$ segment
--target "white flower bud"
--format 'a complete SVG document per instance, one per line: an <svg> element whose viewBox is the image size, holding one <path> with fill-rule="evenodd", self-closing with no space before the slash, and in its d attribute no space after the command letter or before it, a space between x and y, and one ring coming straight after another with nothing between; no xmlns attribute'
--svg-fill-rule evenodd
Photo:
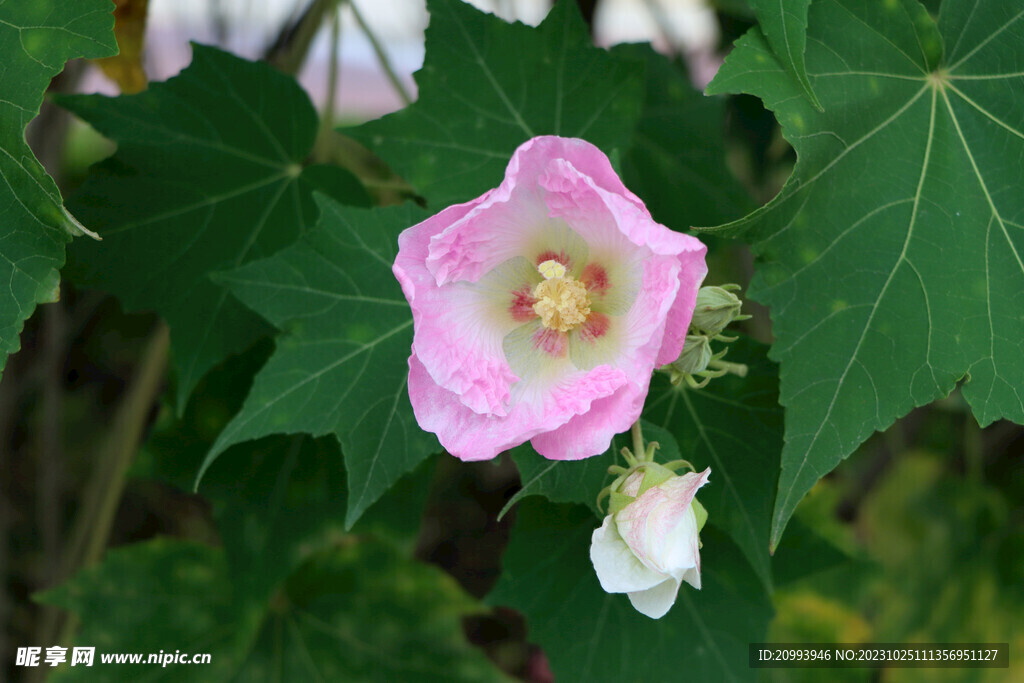
<svg viewBox="0 0 1024 683"><path fill-rule="evenodd" d="M644 491L639 491L639 480L634 480L637 498L605 518L602 526L593 533L590 555L602 588L609 593L627 593L635 609L651 618L659 618L666 614L675 601L680 585L684 581L700 589L699 531L707 514L694 499L697 490L707 482L710 468L700 473L688 473L670 478Z"/></svg>

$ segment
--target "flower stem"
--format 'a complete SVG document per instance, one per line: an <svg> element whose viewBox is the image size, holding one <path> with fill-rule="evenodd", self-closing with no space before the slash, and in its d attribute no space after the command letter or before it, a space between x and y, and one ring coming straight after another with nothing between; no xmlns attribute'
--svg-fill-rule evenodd
<svg viewBox="0 0 1024 683"><path fill-rule="evenodd" d="M631 426L631 432L633 443L633 451L634 457L641 461L645 456L645 451L641 425L639 419Z"/></svg>
<svg viewBox="0 0 1024 683"><path fill-rule="evenodd" d="M748 366L740 363L734 363L721 360L715 358L708 366L717 369L715 370L726 371L722 374L731 373L741 377L746 377L748 370Z"/></svg>

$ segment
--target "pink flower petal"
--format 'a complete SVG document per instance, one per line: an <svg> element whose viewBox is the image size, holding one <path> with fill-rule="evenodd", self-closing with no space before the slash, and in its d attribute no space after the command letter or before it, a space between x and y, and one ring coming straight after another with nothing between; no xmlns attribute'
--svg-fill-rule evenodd
<svg viewBox="0 0 1024 683"><path fill-rule="evenodd" d="M594 402L611 395L628 380L620 369L602 366L587 372L575 371L570 374L553 378L539 378L532 382L519 382L515 388L516 395L506 416L482 415L471 410L454 393L439 386L431 377L417 357L418 347L414 347L410 360L409 392L415 416L421 427L437 435L443 447L451 454L463 460L483 460L493 458L503 451L521 444L539 434L556 429L576 415L586 413Z"/></svg>
<svg viewBox="0 0 1024 683"><path fill-rule="evenodd" d="M572 261L571 268L582 268L587 259L587 244L561 220L551 218L537 179L549 148L562 146L575 149L577 144L552 145L551 140L565 140L560 138L535 138L519 147L512 157L501 185L471 203L472 207L456 220L447 220L442 231L433 230L426 264L439 285L460 280L476 281L481 275L509 258L525 256L535 263L545 260L541 255L564 254Z"/></svg>
<svg viewBox="0 0 1024 683"><path fill-rule="evenodd" d="M687 331L691 321L698 291L707 271L704 258L706 249L702 244L700 249L689 249L677 255L681 266L678 275L679 285L673 304L668 312L663 342L656 359L656 365L660 366L673 362L681 354Z"/></svg>
<svg viewBox="0 0 1024 683"><path fill-rule="evenodd" d="M506 178L514 178L517 183L535 187L539 177L547 171L550 161L559 159L564 160L592 180L595 186L612 194L619 195L642 211L646 212L643 202L634 194L626 188L614 170L607 156L591 143L577 138L567 138L555 136L539 136L531 139L519 147L513 155L506 173Z"/></svg>
<svg viewBox="0 0 1024 683"><path fill-rule="evenodd" d="M587 413L576 416L557 429L533 438L531 442L537 452L550 459L565 460L581 459L607 450L614 435L626 431L639 418L648 392L651 376L655 367L654 356L661 342L660 330L649 331L639 321L630 326L628 321L621 326L629 330L633 339L618 340L616 365L624 370L629 379L628 383L618 389L614 395L595 402ZM570 335L570 357L585 355L574 348L587 345L577 336ZM646 292L638 300L636 307L642 309L648 299ZM645 346L634 346L646 339Z"/></svg>
<svg viewBox="0 0 1024 683"><path fill-rule="evenodd" d="M547 458L555 460L577 460L607 451L614 435L626 431L639 418L647 392L648 379L642 385L632 380L626 382L611 395L594 401L588 411L576 415L563 425L532 438L531 444L537 452Z"/></svg>
<svg viewBox="0 0 1024 683"><path fill-rule="evenodd" d="M428 230L422 227L434 219L429 220L401 233L399 241L400 250L393 269L411 305L415 325L414 343L420 350L420 359L436 383L457 395L464 404L477 413L503 415L508 411L512 384L519 379L509 367L502 349L502 341L506 333L516 325L509 314L513 293L509 292L507 302L495 301L492 289L453 285L443 288L437 286L433 276L424 266L430 236Z"/></svg>

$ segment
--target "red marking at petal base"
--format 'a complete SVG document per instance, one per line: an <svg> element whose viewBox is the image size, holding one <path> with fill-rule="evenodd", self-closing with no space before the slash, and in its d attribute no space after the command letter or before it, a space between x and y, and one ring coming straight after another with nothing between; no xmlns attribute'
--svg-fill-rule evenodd
<svg viewBox="0 0 1024 683"><path fill-rule="evenodd" d="M579 329L578 332L580 339L586 342L593 342L605 335L610 327L610 320L606 315L596 312L592 312L587 319Z"/></svg>
<svg viewBox="0 0 1024 683"><path fill-rule="evenodd" d="M558 253L548 250L543 252L537 257L535 262L537 266L546 261L551 260L557 261L568 269L570 266L570 260L568 256L564 251Z"/></svg>
<svg viewBox="0 0 1024 683"><path fill-rule="evenodd" d="M533 340L534 348L542 351L553 357L565 357L568 347L566 335L550 328L543 328L534 335Z"/></svg>
<svg viewBox="0 0 1024 683"><path fill-rule="evenodd" d="M512 302L509 307L509 312L514 320L518 322L527 322L534 319L537 315L533 309L536 299L532 296L531 289L527 285L512 293Z"/></svg>
<svg viewBox="0 0 1024 683"><path fill-rule="evenodd" d="M603 267L596 263L590 263L585 266L581 275L580 279L590 291L599 294L603 294L609 289L610 285L607 273Z"/></svg>

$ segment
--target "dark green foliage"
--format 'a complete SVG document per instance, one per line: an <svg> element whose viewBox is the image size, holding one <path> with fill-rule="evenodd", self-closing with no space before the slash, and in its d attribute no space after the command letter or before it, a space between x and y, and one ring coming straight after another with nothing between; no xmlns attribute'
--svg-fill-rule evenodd
<svg viewBox="0 0 1024 683"><path fill-rule="evenodd" d="M55 301L59 296L59 270L64 264L66 244L72 236L82 234L79 225L65 211L58 188L37 160L25 141L25 128L39 112L47 86L68 60L77 57L102 57L115 54L112 7L106 0L85 0L69 3L58 0L34 0L30 2L0 2L0 89L0 214L0 282L4 283L0 298L0 372L8 355L20 349L19 338L24 322L35 310L37 304Z"/></svg>

